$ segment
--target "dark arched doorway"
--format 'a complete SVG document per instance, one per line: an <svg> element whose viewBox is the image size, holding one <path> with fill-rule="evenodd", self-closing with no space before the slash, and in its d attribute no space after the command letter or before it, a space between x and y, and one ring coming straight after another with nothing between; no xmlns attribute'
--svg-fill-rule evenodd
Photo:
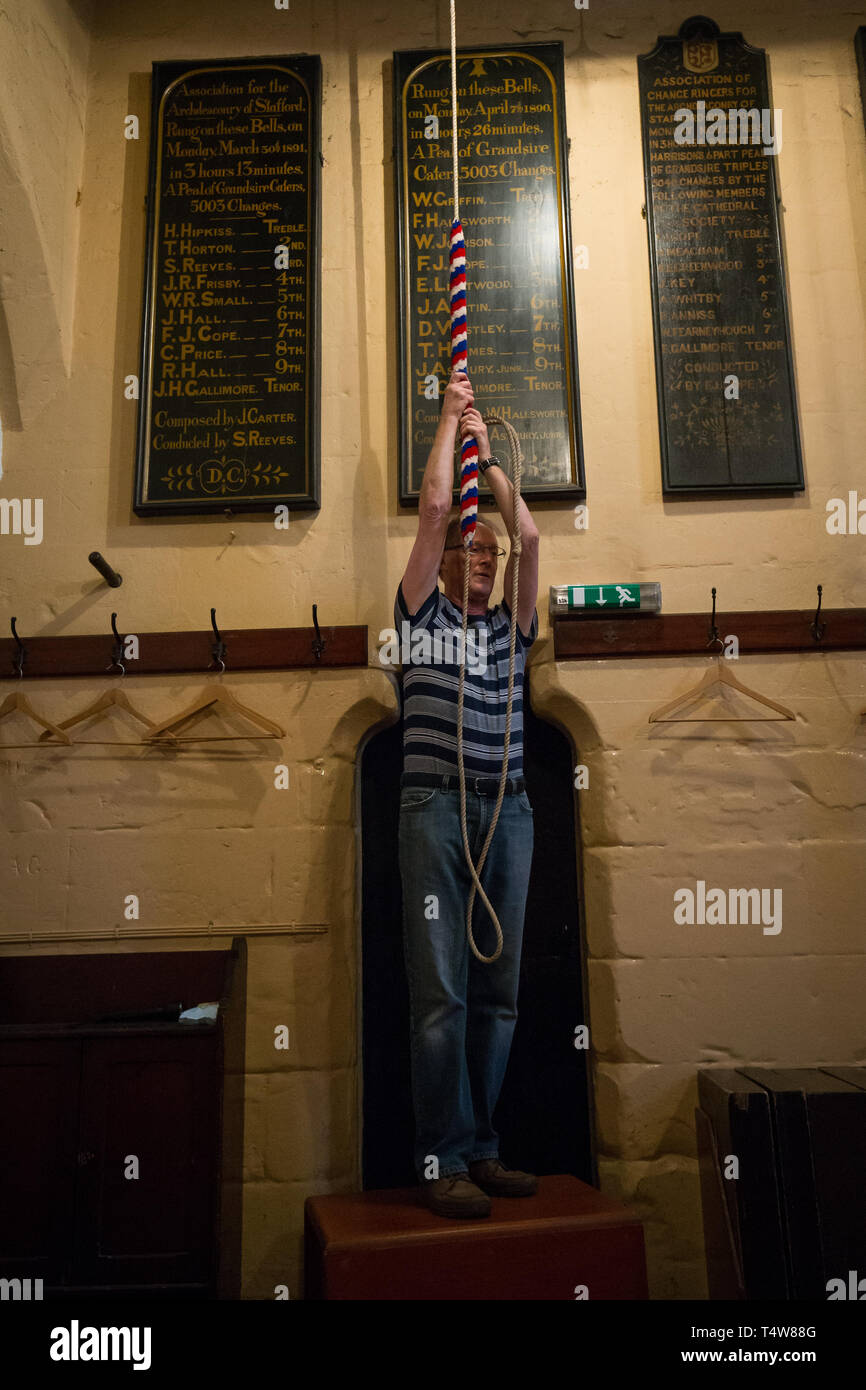
<svg viewBox="0 0 866 1390"><path fill-rule="evenodd" d="M532 712L527 672L524 693L524 772L534 812L535 848L527 903L517 1027L495 1120L505 1163L541 1174L570 1173L596 1186L587 1050L574 1047L575 1026L585 1022L582 897L577 879L575 846L580 844L577 800L573 785L574 756L567 737ZM413 1122L410 1086L408 996L402 949L401 894L397 847L403 720L371 737L361 756L362 1042L363 1056L362 1187L366 1189L413 1186L415 1178L412 1162Z"/></svg>

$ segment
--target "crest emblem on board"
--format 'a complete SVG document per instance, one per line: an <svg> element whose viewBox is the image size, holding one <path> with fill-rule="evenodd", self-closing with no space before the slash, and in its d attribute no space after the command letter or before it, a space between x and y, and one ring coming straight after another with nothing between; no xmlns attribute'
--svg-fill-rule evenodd
<svg viewBox="0 0 866 1390"><path fill-rule="evenodd" d="M719 60L718 45L715 39L702 39L694 38L683 42L683 63L687 70L697 73L703 73L712 71L718 67Z"/></svg>

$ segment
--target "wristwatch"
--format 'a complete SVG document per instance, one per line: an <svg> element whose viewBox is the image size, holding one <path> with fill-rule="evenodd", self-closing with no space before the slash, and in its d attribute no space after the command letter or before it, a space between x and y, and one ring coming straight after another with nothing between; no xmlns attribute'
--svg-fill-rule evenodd
<svg viewBox="0 0 866 1390"><path fill-rule="evenodd" d="M499 458L495 456L491 456L486 460L479 460L478 465L478 470L481 475L492 465L502 466Z"/></svg>

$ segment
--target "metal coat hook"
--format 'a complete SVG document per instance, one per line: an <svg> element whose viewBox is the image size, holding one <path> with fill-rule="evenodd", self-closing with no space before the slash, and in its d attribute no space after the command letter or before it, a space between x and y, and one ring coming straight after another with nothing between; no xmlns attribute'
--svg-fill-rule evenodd
<svg viewBox="0 0 866 1390"><path fill-rule="evenodd" d="M822 585L817 585L818 602L814 618L811 626L811 630L814 640L820 642L826 631L826 623L819 623L819 616L821 611L822 599Z"/></svg>
<svg viewBox="0 0 866 1390"><path fill-rule="evenodd" d="M212 647L212 653L214 660L219 662L221 673L225 671L226 667L224 659L227 649L226 645L222 640L221 636L218 629L215 617L215 608L211 607L211 621L216 640Z"/></svg>
<svg viewBox="0 0 866 1390"><path fill-rule="evenodd" d="M313 621L316 633L316 637L312 640L312 651L317 661L320 661L322 655L325 649L325 641L322 639L317 616L317 605L313 603L312 608Z"/></svg>
<svg viewBox="0 0 866 1390"><path fill-rule="evenodd" d="M708 647L717 643L724 648L724 643L721 637L715 620L716 608L716 588L712 587L712 613L709 628L708 626L709 639L707 643Z"/></svg>
<svg viewBox="0 0 866 1390"><path fill-rule="evenodd" d="M123 649L123 642L116 625L117 612L111 613L111 626L115 641L113 645L112 656L112 660L107 670L111 670L115 666L119 666L122 675L126 675L125 666L120 660Z"/></svg>
<svg viewBox="0 0 866 1390"><path fill-rule="evenodd" d="M119 587L122 583L122 578L120 574L116 572L98 551L93 551L88 557L89 561L98 571L108 583L110 587Z"/></svg>
<svg viewBox="0 0 866 1390"><path fill-rule="evenodd" d="M16 630L16 617L11 617L11 630L18 647L18 657L13 662L19 678L23 678L23 666L26 655L26 648Z"/></svg>

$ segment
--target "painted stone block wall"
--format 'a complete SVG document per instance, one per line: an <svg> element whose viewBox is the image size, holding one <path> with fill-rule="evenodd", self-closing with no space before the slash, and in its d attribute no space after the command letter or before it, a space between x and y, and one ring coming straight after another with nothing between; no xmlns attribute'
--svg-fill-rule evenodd
<svg viewBox="0 0 866 1390"><path fill-rule="evenodd" d="M121 892L141 890L147 921L166 935L121 949L191 949L180 926L284 923L321 929L250 940L243 1296L270 1299L277 1283L300 1297L303 1198L359 1182L356 762L363 738L398 715L395 689L375 655L414 536L415 517L396 503L397 382L392 357L394 230L390 53L447 41L447 6L337 1L240 7L226 0L64 8L57 0L39 31L18 28L0 54L4 82L29 37L45 55L0 116L20 123L14 193L30 219L10 228L0 292L10 326L16 297L51 310L35 356L10 338L0 402L4 430L3 495L44 499L42 544L0 535L0 595L26 635L106 632L115 607L123 631L207 628L212 604L225 627L308 625L313 601L322 622L369 625L368 669L234 676L231 688L289 731L283 743L239 753L154 754L135 750L0 754L0 934L31 928L64 933L123 924ZM540 633L530 664L534 710L566 729L590 779L580 798L593 1071L601 1182L645 1217L653 1297L702 1297L706 1292L693 1116L699 1067L866 1061L863 1021L866 660L858 653L755 657L742 662L741 679L798 712L796 724L648 724L649 712L698 680L703 659L554 662L545 609L550 583L660 579L666 611L708 611L713 584L722 608L809 608L821 582L827 607L863 606L864 537L828 534L827 502L863 485L862 441L866 432L866 141L851 40L861 16L844 4L736 3L714 17L769 52L774 101L784 112L784 143L778 158L807 491L792 499L662 500L635 56L683 21L682 6L626 3L579 12L564 0L460 9L463 43L559 40L564 44L573 241L589 249L589 267L574 272L590 528L576 531L571 507L550 502L532 508L541 532ZM322 408L323 508L278 533L266 516L137 519L131 510L136 413L121 384L138 365L150 63L157 59L318 52L323 61ZM677 924L673 894L697 885L782 889L783 926ZM56 680L30 692L51 719L64 719L103 687L93 680ZM201 681L135 678L140 704L159 719L189 700ZM29 406L8 375L44 359L55 364ZM86 561L99 548L125 577L121 590L108 591ZM72 939L32 951L119 949ZM127 113L142 114L142 140L123 139ZM66 131L59 147L39 138L39 120ZM274 789L275 763L290 767L288 790ZM290 1028L290 1050L274 1050L276 1025ZM38 212L41 264L29 261Z"/></svg>

